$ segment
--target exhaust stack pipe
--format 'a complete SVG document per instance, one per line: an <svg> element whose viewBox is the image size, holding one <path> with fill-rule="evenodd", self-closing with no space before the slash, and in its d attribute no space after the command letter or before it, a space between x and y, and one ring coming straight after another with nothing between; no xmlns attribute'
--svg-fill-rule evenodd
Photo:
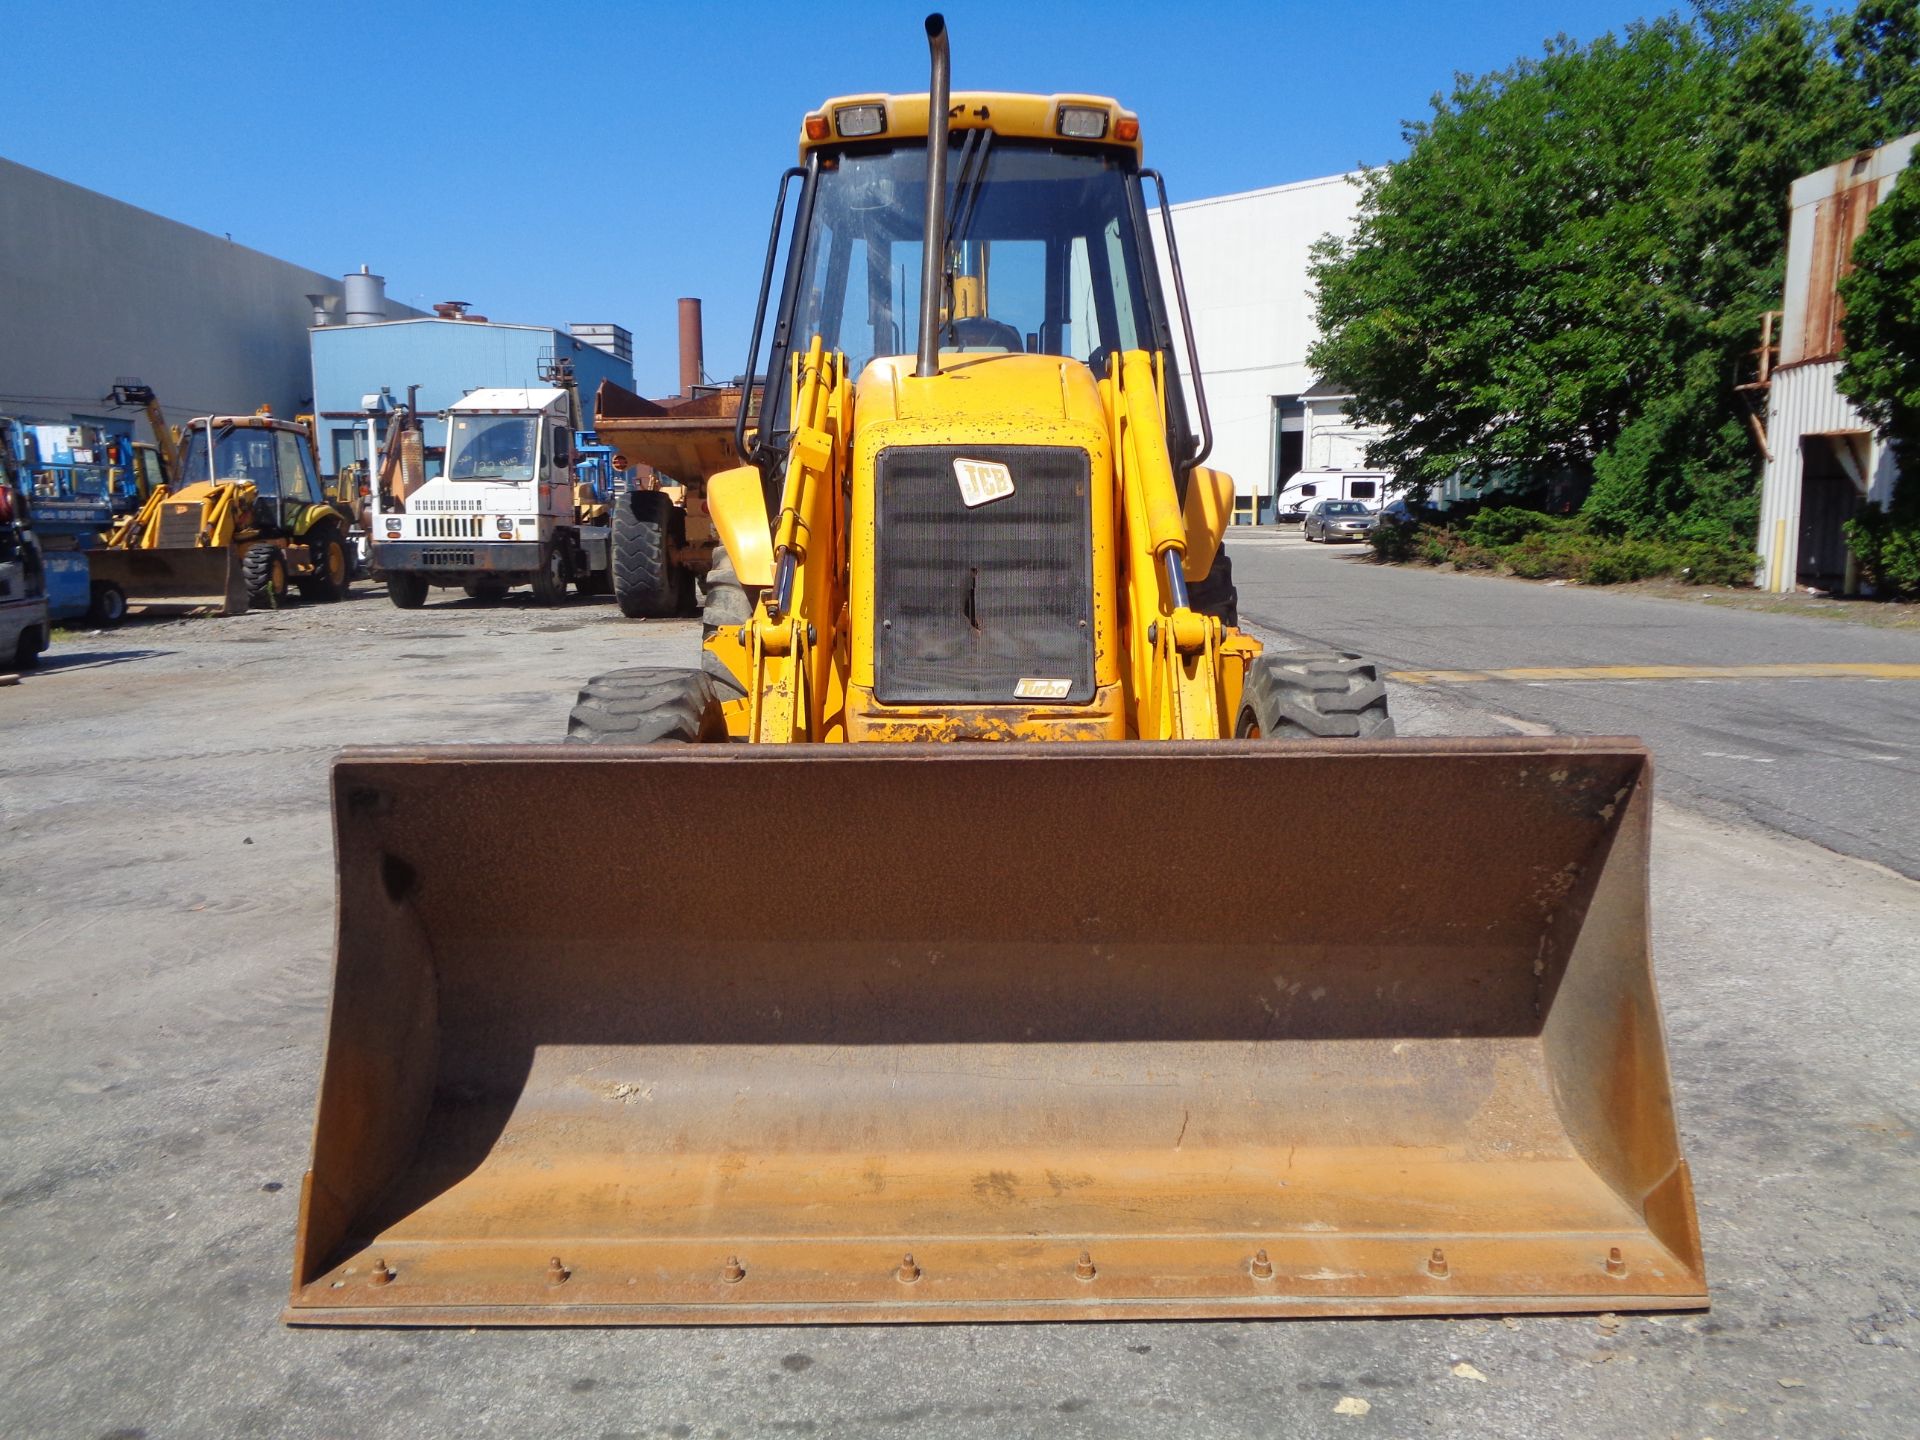
<svg viewBox="0 0 1920 1440"><path fill-rule="evenodd" d="M939 315L942 298L946 244L945 213L950 94L950 59L944 16L934 12L924 20L931 56L928 120L927 193L924 235L917 375L924 378L939 374Z"/></svg>

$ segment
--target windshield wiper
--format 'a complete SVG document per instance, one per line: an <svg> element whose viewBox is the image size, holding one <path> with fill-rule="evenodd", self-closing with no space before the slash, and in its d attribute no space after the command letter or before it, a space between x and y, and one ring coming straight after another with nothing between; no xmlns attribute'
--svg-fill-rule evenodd
<svg viewBox="0 0 1920 1440"><path fill-rule="evenodd" d="M987 129L968 130L962 144L959 166L945 226L945 253L942 258L943 293L948 297L946 330L950 338L958 340L953 292L956 269L982 190L994 132Z"/></svg>

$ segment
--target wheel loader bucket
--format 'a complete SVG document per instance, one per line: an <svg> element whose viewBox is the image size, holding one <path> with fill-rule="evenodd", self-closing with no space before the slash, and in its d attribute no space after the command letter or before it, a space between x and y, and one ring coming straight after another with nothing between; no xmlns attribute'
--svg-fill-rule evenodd
<svg viewBox="0 0 1920 1440"><path fill-rule="evenodd" d="M290 1323L397 1325L1043 1320L1700 1308L1706 1298L1695 1211L1676 1131L1647 941L1649 758L1633 741L1520 740L351 751L334 765L340 908L337 969L311 1167L302 1190ZM582 837L616 866L577 864Z"/></svg>
<svg viewBox="0 0 1920 1440"><path fill-rule="evenodd" d="M243 551L238 547L179 546L147 549L96 549L87 551L90 581L117 583L131 604L164 602L217 604L224 615L245 613L249 604L242 566Z"/></svg>

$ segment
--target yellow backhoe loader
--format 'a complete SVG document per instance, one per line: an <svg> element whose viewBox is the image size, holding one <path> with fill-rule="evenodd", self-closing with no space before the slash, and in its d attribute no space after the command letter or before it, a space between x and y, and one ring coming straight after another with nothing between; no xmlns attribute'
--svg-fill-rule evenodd
<svg viewBox="0 0 1920 1440"><path fill-rule="evenodd" d="M307 423L258 415L205 417L189 423L167 484L153 488L137 512L122 519L108 534L102 546L88 552L92 581L117 587L130 602L206 599L230 614L284 603L296 586L306 598L327 601L345 598L351 578L350 512L323 493L317 473L312 428Z"/></svg>
<svg viewBox="0 0 1920 1440"><path fill-rule="evenodd" d="M1345 654L1270 653L1238 628L1221 544L1233 487L1210 469L1197 363L1161 288L1136 116L1105 98L949 92L944 25L930 18L930 96L856 95L809 113L779 212L748 372L773 298L768 388L707 496L741 598L738 623L710 625L700 669L627 671L589 683L571 717L573 746L351 752L334 767L340 908L334 1001L287 1320L319 1324L698 1323L1350 1315L1697 1308L1706 1296L1695 1211L1677 1136L1647 942L1648 755L1631 740L1392 738L1374 668ZM647 881L560 893L529 884L521 856L565 850L586 833L647 861ZM698 863L674 867L675 834L698 816ZM1176 301L1179 270L1163 192L1158 209Z"/></svg>

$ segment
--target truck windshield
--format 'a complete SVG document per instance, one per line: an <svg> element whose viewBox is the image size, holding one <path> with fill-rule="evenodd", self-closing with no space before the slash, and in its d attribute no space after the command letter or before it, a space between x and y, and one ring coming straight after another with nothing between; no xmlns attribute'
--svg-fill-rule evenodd
<svg viewBox="0 0 1920 1440"><path fill-rule="evenodd" d="M198 424L190 430L184 444L179 484L188 485L213 481L239 481L255 485L260 498L276 498L278 491L275 457L275 430L261 428L214 425L212 454L213 464L209 467L208 427Z"/></svg>
<svg viewBox="0 0 1920 1440"><path fill-rule="evenodd" d="M537 418L531 416L456 414L450 418L445 475L452 480L528 480L534 478L537 440Z"/></svg>

